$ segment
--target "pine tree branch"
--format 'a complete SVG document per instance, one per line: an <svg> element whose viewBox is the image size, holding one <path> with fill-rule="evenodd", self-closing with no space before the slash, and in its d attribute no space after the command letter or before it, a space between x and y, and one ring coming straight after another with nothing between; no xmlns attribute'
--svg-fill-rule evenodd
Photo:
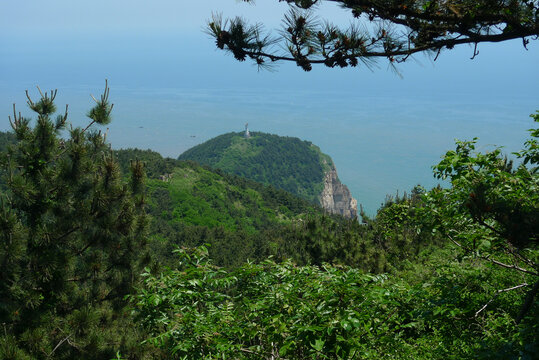
<svg viewBox="0 0 539 360"><path fill-rule="evenodd" d="M62 240L76 231L80 229L80 226L78 226L66 232L54 240L56 242L57 242Z"/></svg>
<svg viewBox="0 0 539 360"><path fill-rule="evenodd" d="M374 51L350 56L351 57L386 57L393 56L410 55L428 50L436 49L441 49L445 47L452 47L458 45L485 42L501 42L517 38L532 36L537 36L538 30L523 33L517 32L511 32L502 34L486 35L480 35L475 38L454 38L435 41L430 44L412 48L405 50L386 51L378 52ZM250 51L243 49L248 56L261 56L266 57L273 61L279 60L296 61L296 57L280 56L259 51ZM308 61L313 64L320 64L324 63L325 59L314 59Z"/></svg>
<svg viewBox="0 0 539 360"><path fill-rule="evenodd" d="M483 0L480 5L472 1L464 2L457 7L449 2L433 1L427 7L411 2L347 0L328 0L350 10L357 20L380 24L383 36L360 36L360 41L344 46L340 41L347 37L347 33L327 24L326 30L331 28L334 35L329 41L315 34L324 34L324 28L309 24L310 12L300 11L295 8L285 18L285 28L280 39L269 40L259 35L261 25L249 26L240 19L222 22L222 18L214 16L213 21L208 24L208 32L217 40L217 47L233 53L235 58L241 61L248 57L256 61L259 66L266 66L265 61L286 61L295 62L306 71L310 71L313 64L324 64L329 67L357 66L358 60L386 58L391 62L405 62L412 54L435 51L437 58L443 48L451 49L457 45L474 44L472 59L479 54L477 47L480 42L499 42L515 39L522 39L525 49L531 36L535 41L539 36L539 25L534 19L534 11L537 12L537 2L520 1L509 5L499 4L493 5ZM267 46L279 42L289 49L290 56L266 51ZM289 3L294 3L298 8L308 9L320 1L307 1L283 0ZM397 37L389 36L386 31L392 23L401 30ZM356 34L358 29L351 25L350 34ZM368 19L360 18L363 13Z"/></svg>
<svg viewBox="0 0 539 360"><path fill-rule="evenodd" d="M48 358L52 357L52 356L57 349L65 342L69 340L68 339L73 335L68 335L68 336L61 340L54 348L51 352L50 354L49 352Z"/></svg>
<svg viewBox="0 0 539 360"><path fill-rule="evenodd" d="M461 23L466 18L466 13L462 13L448 3L445 13L440 11L436 12L421 10L416 10L412 7L405 7L399 4L394 5L386 1L366 0L348 0L345 4L343 0L326 0L324 1L338 3L351 10L358 7L369 8L366 12L376 14L382 19L391 21L396 18L403 17L413 19L419 19L427 21L454 23ZM506 23L517 24L515 18L502 11L494 13L476 13L473 20L477 23L484 23L491 24Z"/></svg>
<svg viewBox="0 0 539 360"><path fill-rule="evenodd" d="M92 244L92 242L88 243L85 247L78 251L77 250L77 255L79 256L83 254Z"/></svg>

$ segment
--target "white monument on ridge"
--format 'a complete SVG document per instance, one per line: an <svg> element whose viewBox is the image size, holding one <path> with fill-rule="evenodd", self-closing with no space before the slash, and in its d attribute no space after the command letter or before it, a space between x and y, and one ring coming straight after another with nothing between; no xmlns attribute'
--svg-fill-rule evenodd
<svg viewBox="0 0 539 360"><path fill-rule="evenodd" d="M246 123L245 126L245 132L244 137L246 138L250 138L250 134L248 128L248 123Z"/></svg>

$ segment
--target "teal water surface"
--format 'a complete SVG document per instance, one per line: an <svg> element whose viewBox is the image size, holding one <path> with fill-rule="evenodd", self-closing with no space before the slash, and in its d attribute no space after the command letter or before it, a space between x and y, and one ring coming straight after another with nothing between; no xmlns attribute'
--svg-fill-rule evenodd
<svg viewBox="0 0 539 360"><path fill-rule="evenodd" d="M115 104L113 121L108 127L108 138L114 148L136 147L145 149L149 148L174 158L189 148L225 132L242 130L247 121L252 131L260 131L312 141L333 158L340 178L369 213L373 214L383 201L386 195L411 190L417 183L429 188L438 182L433 178L431 168L447 150L454 148L454 139L470 139L476 136L480 138L479 150L490 150L496 145L503 145L508 153L520 149L532 124L528 116L534 109L533 98L508 100L484 99L471 101L464 96L455 96L441 100L436 97L372 97L352 98L343 93L267 91L254 94L236 89L202 90L164 88L154 89L114 88L111 95ZM79 88L60 89L57 101L62 109L69 102L72 123L81 125L86 122L84 114L91 105L90 93L96 94L99 89ZM12 98L27 116L31 115L24 107L24 95L8 96L3 88L2 99ZM1 103L7 118L10 107L6 100ZM8 129L6 120L0 129Z"/></svg>
<svg viewBox="0 0 539 360"><path fill-rule="evenodd" d="M470 61L470 49L465 47L443 53L434 65L425 57L400 65L402 78L386 68L383 61L372 71L363 67L351 69L328 69L319 66L306 74L293 64L284 64L272 71L259 71L252 64L238 62L216 50L213 41L199 30L188 34L146 32L122 34L71 34L67 32L50 34L25 34L0 37L0 113L0 131L10 128L7 119L14 102L27 117L25 89L34 97L38 95L36 84L44 90L58 89L57 103L60 109L69 104L72 123L81 125L86 123L85 114L92 104L90 94L98 95L108 78L114 104L113 121L108 127L108 138L114 148L130 147L149 148L174 158L187 149L222 133L242 130L248 121L250 129L312 141L333 158L340 177L369 214L374 214L387 194L408 191L419 183L428 188L436 184L431 168L447 150L454 148L454 139L480 138L479 150L492 149L494 144L505 146L507 152L519 150L527 137L526 129L533 125L528 115L539 108L539 46L526 51L518 41L501 45L481 45L481 55Z"/></svg>

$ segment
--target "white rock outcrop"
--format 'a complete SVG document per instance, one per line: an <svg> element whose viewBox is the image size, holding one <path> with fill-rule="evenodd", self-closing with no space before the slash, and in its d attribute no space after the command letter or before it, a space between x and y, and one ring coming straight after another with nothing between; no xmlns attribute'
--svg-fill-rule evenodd
<svg viewBox="0 0 539 360"><path fill-rule="evenodd" d="M339 214L347 218L356 219L358 214L357 205L357 200L352 197L348 187L340 182L335 167L334 167L325 174L324 183L324 188L320 196L320 205L327 211L334 214Z"/></svg>

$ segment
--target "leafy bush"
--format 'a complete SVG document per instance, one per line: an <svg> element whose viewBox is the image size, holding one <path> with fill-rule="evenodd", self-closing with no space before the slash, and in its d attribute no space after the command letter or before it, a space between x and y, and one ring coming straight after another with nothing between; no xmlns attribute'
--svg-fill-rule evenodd
<svg viewBox="0 0 539 360"><path fill-rule="evenodd" d="M421 359L508 358L519 356L530 358L538 346L533 332L538 327L531 320L517 326L511 317L516 294L504 294L497 299L495 310L476 316L476 311L489 297L489 292L498 281L507 282L514 280L511 272L506 280L493 266L479 266L472 261L453 259L448 251L438 251L427 264L411 266L399 276L373 275L345 266L298 266L289 261L278 264L270 259L258 264L249 263L228 272L211 264L205 247L194 249L177 249L178 266L155 276L146 271L144 286L131 298L139 321L151 335L146 341L165 352L169 358L180 359L353 359ZM417 278L418 268L424 273Z"/></svg>
<svg viewBox="0 0 539 360"><path fill-rule="evenodd" d="M447 189L437 188L428 193L425 198L427 208L423 213L425 222L430 222L436 230L461 248L465 254L494 264L500 267L521 273L522 279L506 289L500 288L499 292L525 287L530 289L515 320L520 323L537 301L536 296L539 291L539 149L537 143L539 129L530 129L532 138L526 142L524 150L515 154L521 162L515 169L511 161L502 156L500 147L484 154L475 152L476 138L472 141L458 141L456 150L447 152L442 161L434 168L436 177L451 179L451 187ZM539 123L539 112L531 117Z"/></svg>

